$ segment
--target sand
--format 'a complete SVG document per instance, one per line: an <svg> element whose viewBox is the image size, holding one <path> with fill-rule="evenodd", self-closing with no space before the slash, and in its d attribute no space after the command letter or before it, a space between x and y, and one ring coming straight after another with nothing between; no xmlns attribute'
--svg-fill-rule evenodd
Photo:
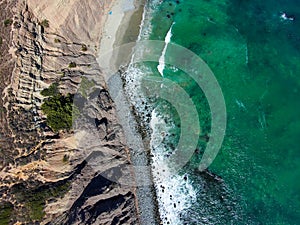
<svg viewBox="0 0 300 225"><path fill-rule="evenodd" d="M116 105L118 119L124 131L127 145L131 148L131 160L133 164L143 166L134 168L136 184L138 184L136 192L140 223L145 224L160 224L155 193L152 181L151 169L148 167L149 161L141 136L135 129L138 125L137 125L122 87L123 87L122 81L119 75L107 74L104 75L108 85L109 91ZM100 44L98 62L101 68L113 68L116 73L121 61L124 61L124 52L117 51L112 53L113 50L126 43L132 43L137 40L144 6L141 2L129 0L116 1L112 7L111 12L107 17L104 27L103 35ZM147 183L149 185L143 185L143 183ZM131 47L135 45L130 45Z"/></svg>

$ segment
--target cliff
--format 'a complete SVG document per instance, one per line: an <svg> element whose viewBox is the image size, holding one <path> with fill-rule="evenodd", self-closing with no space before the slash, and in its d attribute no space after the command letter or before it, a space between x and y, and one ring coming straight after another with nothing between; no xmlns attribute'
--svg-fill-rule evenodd
<svg viewBox="0 0 300 225"><path fill-rule="evenodd" d="M0 4L6 13L1 15L1 53L1 105L0 114L1 130L0 137L1 141L0 202L0 224L137 224L138 221L134 188L120 184L119 180L124 174L128 177L132 177L131 163L122 128L119 124L114 103L109 94L96 58L98 45L100 41L102 28L111 5L111 1L47 0L9 1L2 0ZM56 91L54 99L64 99L68 96L82 98L78 116L72 127L57 130L49 125L50 116L45 114L42 105L52 97L42 92L51 88L55 84ZM92 130L93 143L98 147L87 148L87 143ZM98 77L97 86L91 87L89 77ZM94 97L86 101L89 97L85 91L88 87L92 88ZM117 172L117 176L110 176Z"/></svg>

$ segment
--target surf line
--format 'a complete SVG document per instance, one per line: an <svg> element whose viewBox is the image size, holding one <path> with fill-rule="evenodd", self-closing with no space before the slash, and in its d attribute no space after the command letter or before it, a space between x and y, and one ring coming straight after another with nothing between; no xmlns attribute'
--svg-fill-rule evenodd
<svg viewBox="0 0 300 225"><path fill-rule="evenodd" d="M157 68L159 72L162 77L164 76L163 73L163 72L165 68L165 56L167 49L168 45L171 41L172 35L172 29L175 23L176 22L173 22L165 38L165 45L163 50L162 53L161 57L159 59L159 66L158 64Z"/></svg>

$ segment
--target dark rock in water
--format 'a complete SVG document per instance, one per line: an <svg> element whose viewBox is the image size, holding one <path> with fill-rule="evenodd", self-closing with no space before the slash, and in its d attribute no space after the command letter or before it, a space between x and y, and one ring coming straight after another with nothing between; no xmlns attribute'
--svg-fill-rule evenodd
<svg viewBox="0 0 300 225"><path fill-rule="evenodd" d="M214 181L223 182L223 179L219 176L213 173L206 169L206 170L199 173L206 179Z"/></svg>

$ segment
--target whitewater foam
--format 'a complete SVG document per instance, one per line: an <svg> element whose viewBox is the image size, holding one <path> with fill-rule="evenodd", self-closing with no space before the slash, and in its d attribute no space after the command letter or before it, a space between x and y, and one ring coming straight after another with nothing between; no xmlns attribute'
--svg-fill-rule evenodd
<svg viewBox="0 0 300 225"><path fill-rule="evenodd" d="M164 76L163 73L163 72L165 68L165 57L167 49L168 46L171 41L172 35L172 29L175 23L174 21L170 28L165 38L165 46L162 52L162 54L159 60L159 66L158 64L157 68L159 72L162 77Z"/></svg>
<svg viewBox="0 0 300 225"><path fill-rule="evenodd" d="M144 65L133 65L135 54L133 54L131 63L124 74L122 75L125 82L125 91L131 103L134 107L137 114L141 120L140 122L146 127L146 131L150 138L150 146L152 158L151 169L157 195L159 213L163 224L172 224L177 225L182 224L181 216L185 215L185 211L192 206L193 202L196 201L196 193L188 176L184 174L172 174L169 165L166 164L166 159L175 150L164 144L164 143L171 129L174 129L175 124L166 121L167 115L161 116L156 108L156 105L152 104L146 96L144 96L141 87L142 78L148 75L152 75L153 71L148 67ZM151 19L151 15L160 1L153 1L144 12L138 40L144 40L148 38L152 30ZM175 23L173 23L170 28L165 37L165 46L162 52L157 69L162 77L165 67L165 57L167 49L172 37L172 29ZM171 67L172 70L177 71L177 67ZM136 54L138 54L139 49L135 49Z"/></svg>
<svg viewBox="0 0 300 225"><path fill-rule="evenodd" d="M166 162L168 155L166 154L167 148L162 144L162 140L168 132L172 129L172 125L166 123L162 117L157 114L156 110L153 110L150 125L152 130L150 146L151 146L151 152L153 156L152 161L152 172L156 190L157 194L157 198L159 206L159 211L163 224L172 224L177 225L182 224L181 218L186 214L185 210L191 207L196 200L196 192L192 185L191 181L189 180L188 175L173 174L169 166Z"/></svg>

